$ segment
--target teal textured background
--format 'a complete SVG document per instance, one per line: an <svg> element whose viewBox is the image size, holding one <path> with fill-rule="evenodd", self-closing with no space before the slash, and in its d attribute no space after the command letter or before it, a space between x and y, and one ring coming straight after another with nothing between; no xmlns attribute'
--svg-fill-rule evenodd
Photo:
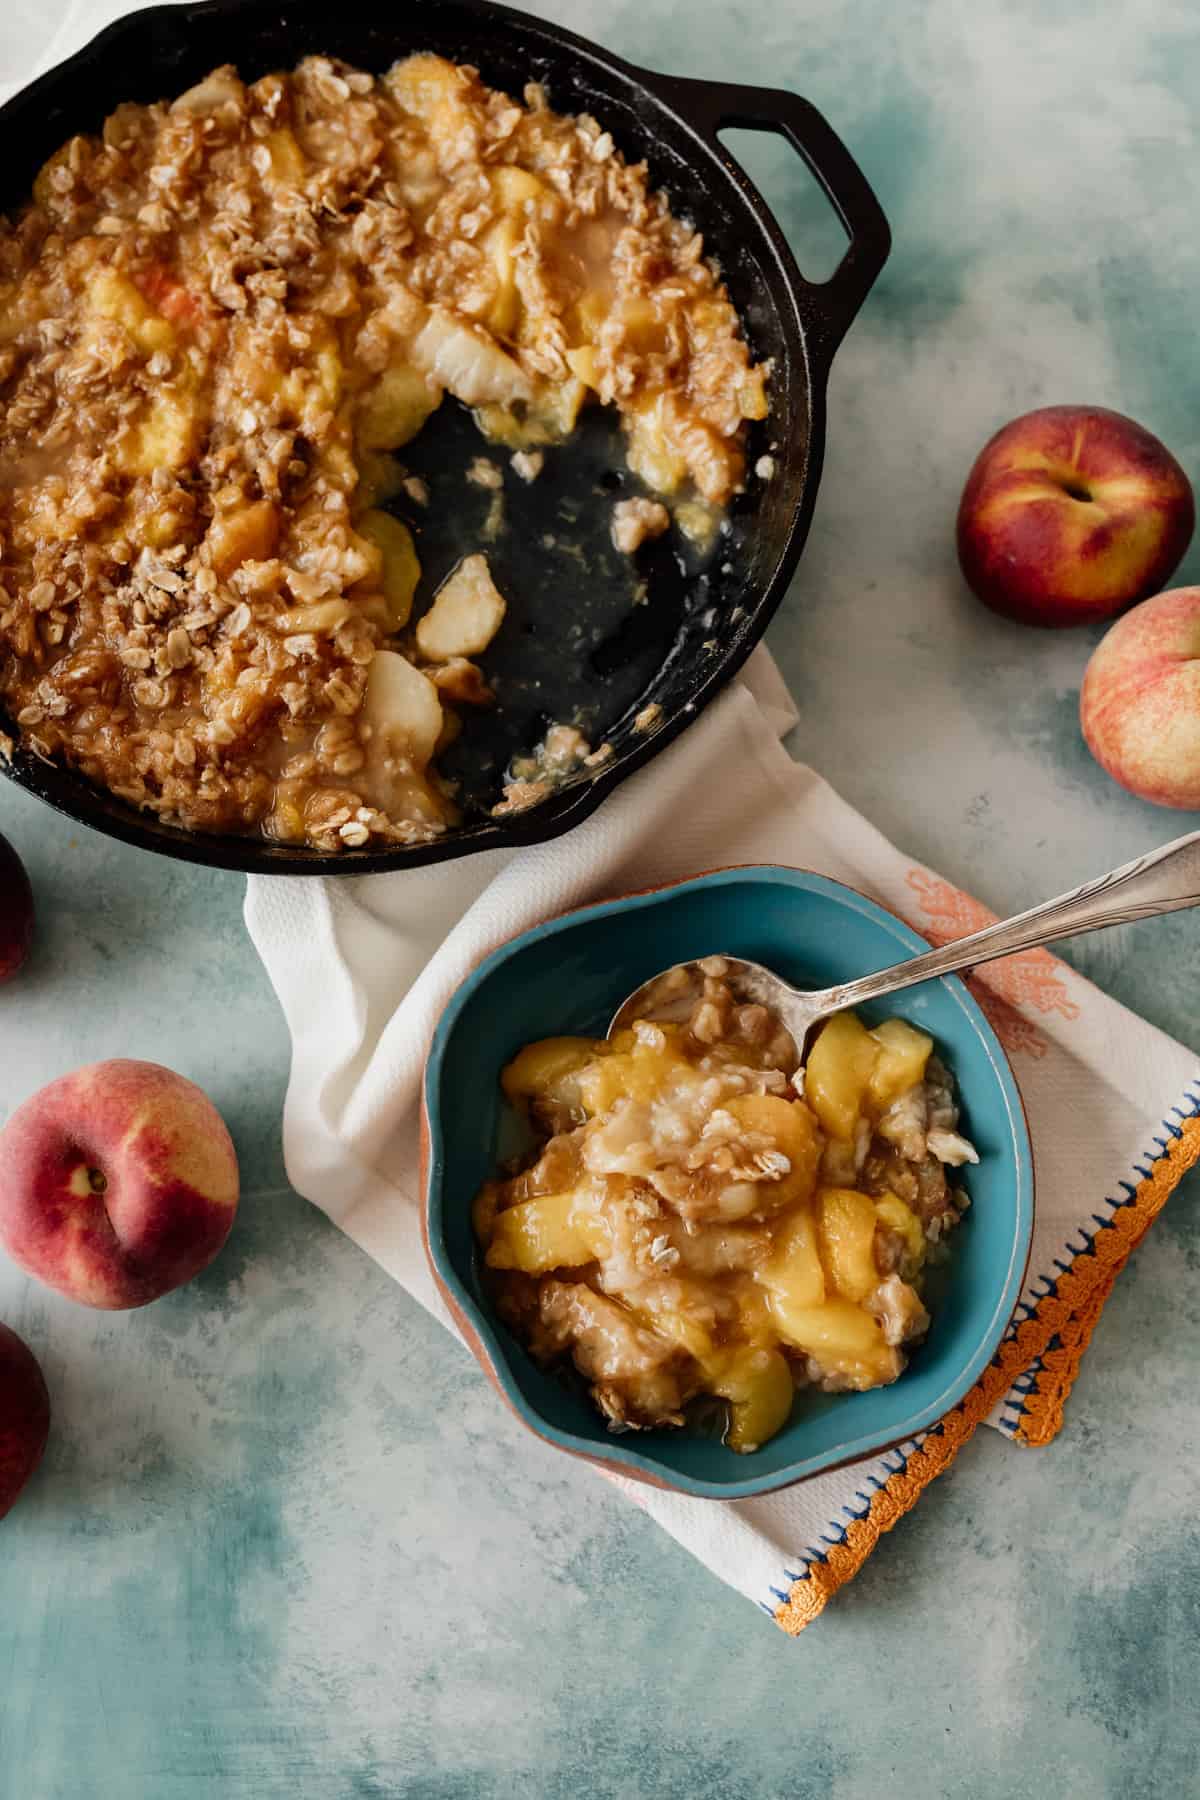
<svg viewBox="0 0 1200 1800"><path fill-rule="evenodd" d="M118 1052L168 1062L205 1085L230 1122L243 1163L246 1199L228 1250L206 1278L141 1315L93 1316L0 1269L0 1311L40 1354L55 1401L56 1424L45 1466L0 1533L0 1794L28 1800L378 1800L507 1795L875 1800L881 1790L996 1800L1128 1800L1193 1793L1200 1666L1197 1182L1186 1183L1116 1287L1054 1447L1027 1454L983 1432L812 1629L793 1644L600 1482L522 1434L442 1331L287 1187L278 1142L288 1049L281 1017L240 924L241 880L135 855L60 820L4 786L0 825L25 855L40 898L40 937L30 970L0 999L0 1117L55 1073ZM952 556L952 516L971 456L994 426L1031 405L1084 398L1128 411L1159 432L1200 479L1200 417L1195 404L1200 25L1192 0L963 6L954 0L744 0L685 13L661 0L577 0L541 9L634 59L682 72L797 88L821 106L858 155L892 219L894 257L833 372L827 466L809 550L770 640L803 711L792 745L908 850L1006 910L1063 887L1200 822L1142 806L1091 765L1074 723L1079 675L1094 633L1036 634L985 615L962 591ZM1079 943L1073 962L1199 1050L1200 931L1182 915ZM764 140L749 157L809 267L829 258L830 233L790 154ZM1197 548L1179 578L1200 577Z"/></svg>

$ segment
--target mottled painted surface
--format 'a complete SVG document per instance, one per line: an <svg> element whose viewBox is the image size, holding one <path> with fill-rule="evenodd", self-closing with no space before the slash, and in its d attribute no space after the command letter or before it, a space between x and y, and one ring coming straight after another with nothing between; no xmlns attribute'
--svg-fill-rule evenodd
<svg viewBox="0 0 1200 1800"><path fill-rule="evenodd" d="M0 1269L0 1309L42 1356L58 1414L47 1464L0 1537L0 1793L27 1800L249 1800L513 1795L874 1800L881 1791L1004 1800L1194 1793L1195 1696L1200 1679L1200 1541L1195 1526L1198 1184L1181 1189L1111 1300L1055 1447L1024 1454L984 1433L803 1640L792 1644L602 1484L517 1431L465 1357L368 1262L286 1189L277 1137L288 1050L279 1014L240 926L241 881L139 857L71 827L5 788L0 823L25 854L41 900L41 936L30 972L0 1000L0 1116L47 1078L85 1059L115 1053L164 1060L205 1085L230 1121L246 1171L246 1202L227 1253L207 1278L140 1315L92 1316ZM797 86L825 109L857 150L893 221L897 251L832 380L830 457L809 553L771 641L804 708L794 745L905 846L1004 909L1052 891L1195 823L1127 799L1092 766L1075 733L1075 693L1090 634L1037 635L981 614L956 580L949 523L974 448L1005 417L1036 403L1089 398L1139 415L1200 475L1195 395L1200 24L1190 0L963 6L952 0L877 0L855 6L739 0L689 23L661 0L546 8L631 56L686 72ZM1199 1048L1200 932L1187 915L1083 943L1074 959L1114 992ZM829 240L786 152L764 144L752 159L799 245L828 260Z"/></svg>

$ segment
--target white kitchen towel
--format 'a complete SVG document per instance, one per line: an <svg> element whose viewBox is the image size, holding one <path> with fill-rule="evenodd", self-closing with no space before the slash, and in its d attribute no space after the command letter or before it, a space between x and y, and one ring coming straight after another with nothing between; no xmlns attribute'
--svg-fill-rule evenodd
<svg viewBox="0 0 1200 1800"><path fill-rule="evenodd" d="M284 1151L290 1179L425 1306L450 1325L429 1273L420 1236L418 1097L426 1047L446 1000L481 958L520 930L573 906L729 863L776 862L818 870L871 894L938 942L976 928L990 917L983 907L898 851L812 771L793 762L779 740L796 716L772 660L759 650L745 673L686 733L567 837L517 852L494 852L401 874L326 881L251 878L246 898L246 922L281 1002L293 1039L293 1062L284 1115ZM617 1484L718 1575L766 1608L789 1631L802 1629L983 1421L1023 1444L1053 1437L1082 1350L1117 1271L1176 1181L1200 1152L1200 1068L1192 1054L1107 997L1043 950L989 965L972 983L1017 1068L1038 1167L1038 1209L1032 1256L1018 1314L995 1362L967 1400L937 1427L899 1448L766 1498L728 1503L693 1500L618 1479Z"/></svg>
<svg viewBox="0 0 1200 1800"><path fill-rule="evenodd" d="M41 0L6 0L0 11L0 102L9 97L18 88L77 50L105 25L132 9L120 0Z"/></svg>

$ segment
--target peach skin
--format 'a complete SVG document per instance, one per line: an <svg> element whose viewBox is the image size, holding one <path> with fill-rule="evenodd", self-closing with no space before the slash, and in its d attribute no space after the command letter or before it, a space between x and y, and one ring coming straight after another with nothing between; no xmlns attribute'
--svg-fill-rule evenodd
<svg viewBox="0 0 1200 1800"><path fill-rule="evenodd" d="M41 1460L49 1430L51 1405L40 1367L25 1342L6 1326L0 1323L0 1520L8 1513Z"/></svg>
<svg viewBox="0 0 1200 1800"><path fill-rule="evenodd" d="M994 611L1021 621L1044 626L1065 626L1108 618L1162 587L1184 555L1194 528L1194 494L1184 470L1159 440L1128 417L1096 406L1053 406L1026 414L1007 425L988 442L975 462L962 495L957 520L957 548L963 575L975 595Z"/></svg>
<svg viewBox="0 0 1200 1800"><path fill-rule="evenodd" d="M1080 714L1083 735L1094 757L1113 779L1139 797L1165 807L1200 810L1200 587L1185 587L1161 593L1133 609L1107 632L1089 660L1081 691Z"/></svg>
<svg viewBox="0 0 1200 1800"><path fill-rule="evenodd" d="M142 1306L192 1279L212 1261L230 1233L239 1197L238 1165L232 1141L219 1114L198 1086L166 1068L148 1062L120 1059L87 1065L50 1083L17 1108L0 1135L0 1241L17 1263L40 1280L79 1303L109 1311Z"/></svg>
<svg viewBox="0 0 1200 1800"><path fill-rule="evenodd" d="M34 926L34 903L32 889L21 859L7 839L0 835L0 985L16 974L26 960L33 940Z"/></svg>

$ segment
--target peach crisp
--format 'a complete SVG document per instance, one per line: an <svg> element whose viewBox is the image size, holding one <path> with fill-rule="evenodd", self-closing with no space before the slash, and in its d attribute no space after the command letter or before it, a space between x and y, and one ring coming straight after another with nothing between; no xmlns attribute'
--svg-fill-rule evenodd
<svg viewBox="0 0 1200 1800"><path fill-rule="evenodd" d="M869 1029L849 1012L827 1021L800 1071L794 1042L764 1006L738 1004L720 957L699 965L703 986L687 1020L643 1020L611 1040L553 1038L530 1044L503 1070L504 1095L526 1116L539 1142L518 1171L482 1187L473 1218L492 1295L504 1321L543 1364L571 1359L613 1429L682 1426L692 1403L708 1395L727 1403L725 1442L742 1453L759 1448L789 1420L796 1389L864 1390L895 1381L930 1322L923 1297L926 1272L968 1203L950 1175L977 1154L960 1133L952 1082L926 1034L896 1017Z"/></svg>

